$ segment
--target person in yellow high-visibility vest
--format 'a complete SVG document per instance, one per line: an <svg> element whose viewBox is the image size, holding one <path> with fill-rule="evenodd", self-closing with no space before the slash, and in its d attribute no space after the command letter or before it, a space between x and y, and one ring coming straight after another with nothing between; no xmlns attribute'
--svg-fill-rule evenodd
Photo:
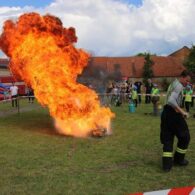
<svg viewBox="0 0 195 195"><path fill-rule="evenodd" d="M159 113L158 112L158 103L160 99L160 90L158 89L158 85L157 84L153 84L153 87L151 93L152 97L151 100L153 104L153 113L156 117Z"/></svg>
<svg viewBox="0 0 195 195"><path fill-rule="evenodd" d="M185 95L185 107L187 112L189 113L190 109L190 105L192 101L192 96L193 92L190 85L188 85L186 86Z"/></svg>
<svg viewBox="0 0 195 195"><path fill-rule="evenodd" d="M138 99L137 87L135 86L133 86L132 91L132 98L133 102L135 105L135 107L137 107L137 103L138 103L137 99Z"/></svg>

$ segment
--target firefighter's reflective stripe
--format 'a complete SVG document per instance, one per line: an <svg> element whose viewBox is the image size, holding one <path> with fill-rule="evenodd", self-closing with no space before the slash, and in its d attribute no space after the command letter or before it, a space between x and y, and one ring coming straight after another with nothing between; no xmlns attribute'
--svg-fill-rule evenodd
<svg viewBox="0 0 195 195"><path fill-rule="evenodd" d="M187 149L182 149L177 147L176 151L179 153L184 154L187 152Z"/></svg>
<svg viewBox="0 0 195 195"><path fill-rule="evenodd" d="M163 152L163 157L173 157L173 153L171 152Z"/></svg>

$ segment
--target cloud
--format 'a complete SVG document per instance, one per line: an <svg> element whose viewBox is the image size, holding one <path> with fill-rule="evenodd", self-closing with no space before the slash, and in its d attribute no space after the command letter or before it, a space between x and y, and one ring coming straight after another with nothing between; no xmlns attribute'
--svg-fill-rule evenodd
<svg viewBox="0 0 195 195"><path fill-rule="evenodd" d="M58 16L62 21L65 27L75 26L78 39L77 46L85 49L91 52L97 56L129 56L134 55L140 52L150 51L159 55L164 54L168 54L176 50L185 45L190 46L195 42L195 26L193 23L193 18L195 18L195 7L194 0L144 0L141 6L137 7L133 5L129 4L124 1L110 0L99 0L95 1L89 0L78 0L74 1L64 0L56 0L45 8L35 10L33 7L16 8L2 7L0 9L1 20L0 21L2 27L2 21L8 18L13 18L24 12L36 11L42 14L50 13L50 14Z"/></svg>

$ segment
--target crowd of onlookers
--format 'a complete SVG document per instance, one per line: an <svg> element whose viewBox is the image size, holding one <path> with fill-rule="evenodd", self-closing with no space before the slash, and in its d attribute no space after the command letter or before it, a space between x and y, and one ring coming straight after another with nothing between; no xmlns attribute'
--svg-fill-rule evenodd
<svg viewBox="0 0 195 195"><path fill-rule="evenodd" d="M146 105L147 104L153 103L154 113L156 112L159 105L160 99L160 91L159 86L155 83L153 83L151 79L149 79L145 82L138 80L134 82L130 79L126 79L128 80L120 81L108 81L104 87L104 85L99 83L99 87L96 87L96 90L91 84L89 87L94 89L98 92L100 101L102 105L107 106L116 105L114 106L119 106L124 103L134 103L135 107L136 107L144 101ZM184 88L183 93L184 97L183 98L182 107L186 107L185 108L188 113L190 111L190 107L193 107L194 103L194 99L193 95L194 89L193 85L191 83L187 83L189 84ZM12 83L12 85L7 87L1 84L0 87L2 93L4 97L4 99L13 99L12 104L13 108L15 105L17 108L17 103L16 98L19 94L18 93L18 87L14 84L16 83ZM29 87L26 87L26 95L30 97L28 99L30 104L34 102L34 94L33 90Z"/></svg>
<svg viewBox="0 0 195 195"><path fill-rule="evenodd" d="M151 79L149 79L145 82L139 81L134 82L130 79L127 80L114 82L116 81L108 81L106 85L105 86L104 90L98 91L100 100L102 104L102 105L109 106L113 105L118 106L119 106L124 103L134 102L135 106L142 103L148 104L152 103L154 107L154 113L160 103L160 98L162 94L161 91L160 87L157 83L153 83ZM193 86L190 82L188 85L184 87L184 91L183 92L184 96L183 101L183 105L181 106L185 107L186 111L189 112L191 106L192 108L194 104L193 90ZM166 91L164 91L164 94L166 94Z"/></svg>
<svg viewBox="0 0 195 195"><path fill-rule="evenodd" d="M117 81L119 82L112 81L108 81L103 93L99 93L100 97L101 100L104 105L112 105L116 103L118 101L120 101L120 104L125 103L129 103L127 102L132 101L134 102L136 106L141 103L142 103L144 96L144 101L147 105L148 104L152 102L152 95L156 95L159 96L159 92L158 85L152 82L149 78L145 84L141 81L132 82L129 78L128 80L124 81ZM104 99L101 98L104 97Z"/></svg>

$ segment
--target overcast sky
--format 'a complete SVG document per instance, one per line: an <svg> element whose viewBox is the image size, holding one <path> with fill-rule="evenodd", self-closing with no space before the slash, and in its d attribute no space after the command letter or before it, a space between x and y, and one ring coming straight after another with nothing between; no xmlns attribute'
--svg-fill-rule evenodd
<svg viewBox="0 0 195 195"><path fill-rule="evenodd" d="M76 47L84 49L91 52L96 56L130 56L135 55L140 52L150 52L159 55L166 55L171 53L185 45L191 47L194 42L195 44L195 27L194 23L195 13L195 0L71 0L21 0L17 1L11 0L0 0L0 27L2 30L3 22L8 19L15 19L20 15L27 12L37 12L43 15L48 13L59 17L62 21L65 27L75 27L78 40Z"/></svg>

